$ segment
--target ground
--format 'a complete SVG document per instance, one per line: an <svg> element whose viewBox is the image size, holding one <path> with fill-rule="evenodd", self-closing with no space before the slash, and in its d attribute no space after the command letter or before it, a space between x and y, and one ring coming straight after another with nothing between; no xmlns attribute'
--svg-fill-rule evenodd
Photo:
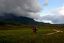
<svg viewBox="0 0 64 43"><path fill-rule="evenodd" d="M15 27L11 27L11 30L9 29L8 30L0 30L0 43L64 43L64 29L55 29L55 28L46 27L46 28L44 28L41 26L38 29L37 33L34 33L32 32L32 28L31 27L16 27L16 28ZM9 28L9 27L8 28ZM15 28L15 29L14 29Z"/></svg>

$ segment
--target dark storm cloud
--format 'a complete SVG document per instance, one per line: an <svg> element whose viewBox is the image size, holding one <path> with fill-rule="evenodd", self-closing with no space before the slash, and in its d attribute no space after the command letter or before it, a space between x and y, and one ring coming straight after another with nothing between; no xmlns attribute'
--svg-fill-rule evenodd
<svg viewBox="0 0 64 43"><path fill-rule="evenodd" d="M37 18L38 16L39 15L35 14L41 10L40 6L38 2L38 0L0 0L0 16L5 15L2 13L13 13L17 16L24 16L32 18Z"/></svg>

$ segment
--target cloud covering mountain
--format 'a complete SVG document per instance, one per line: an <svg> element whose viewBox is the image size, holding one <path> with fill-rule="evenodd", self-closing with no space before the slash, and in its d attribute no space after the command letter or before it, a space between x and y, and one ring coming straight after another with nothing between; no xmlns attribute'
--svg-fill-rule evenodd
<svg viewBox="0 0 64 43"><path fill-rule="evenodd" d="M4 16L4 13L12 13L17 16L23 16L33 18L38 18L39 15L35 14L41 10L41 8L39 4L38 0L0 0L0 16Z"/></svg>
<svg viewBox="0 0 64 43"><path fill-rule="evenodd" d="M48 23L55 24L64 24L64 6L62 6L59 8L54 9L56 8L52 9L54 10L48 11L49 12L43 15L45 16L40 16L40 14L37 14L42 10L40 5L39 0L0 0L0 17L4 17L4 16L8 17L9 15L9 18L11 14L9 13L11 13L16 16L20 17L21 16L32 18L36 20L36 21ZM7 16L6 14L7 12ZM47 15L46 16L46 14L47 14Z"/></svg>

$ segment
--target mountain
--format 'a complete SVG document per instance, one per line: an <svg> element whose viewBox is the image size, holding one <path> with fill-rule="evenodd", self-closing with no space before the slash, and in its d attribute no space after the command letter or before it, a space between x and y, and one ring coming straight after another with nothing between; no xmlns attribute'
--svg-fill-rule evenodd
<svg viewBox="0 0 64 43"><path fill-rule="evenodd" d="M9 14L5 13L5 15L4 16L0 16L0 25L9 24L14 24L12 25L19 24L36 24L36 21L31 18L20 16L15 16L15 15L11 13Z"/></svg>
<svg viewBox="0 0 64 43"><path fill-rule="evenodd" d="M35 24L42 25L46 25L44 26L49 25L52 26L50 25L56 26L60 26L58 25L63 26L64 26L64 24L52 24L40 22L35 21L34 19L22 16L15 16L14 14L10 13L4 13L4 16L0 16L0 25L4 25L8 24L15 25L19 25L23 24L28 25L35 25L33 24L37 25Z"/></svg>

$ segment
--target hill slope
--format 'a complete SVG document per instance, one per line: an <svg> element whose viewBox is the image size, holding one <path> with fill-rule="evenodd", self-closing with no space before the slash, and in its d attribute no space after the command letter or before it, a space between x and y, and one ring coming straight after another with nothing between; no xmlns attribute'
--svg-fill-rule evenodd
<svg viewBox="0 0 64 43"><path fill-rule="evenodd" d="M16 16L12 14L5 14L4 16L0 16L0 25L5 24L35 24L36 21L35 21L31 18L20 16L21 17L17 16Z"/></svg>

